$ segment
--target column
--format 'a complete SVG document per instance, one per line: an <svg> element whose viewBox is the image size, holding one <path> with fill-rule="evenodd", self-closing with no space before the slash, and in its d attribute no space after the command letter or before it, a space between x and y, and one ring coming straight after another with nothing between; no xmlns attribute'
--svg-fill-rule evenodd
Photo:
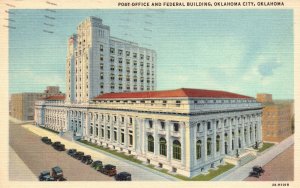
<svg viewBox="0 0 300 188"><path fill-rule="evenodd" d="M185 143L185 139L188 139L186 138L185 137L186 128L186 124L184 122L180 122L181 136L181 140L180 138L181 142L181 163L184 167L185 165L186 158L185 155L186 151L185 153L186 147Z"/></svg>
<svg viewBox="0 0 300 188"><path fill-rule="evenodd" d="M158 134L159 122L156 118L154 121L153 119L154 132L154 136L153 134L154 138L154 155L157 155L155 156L159 155L159 139Z"/></svg>
<svg viewBox="0 0 300 188"><path fill-rule="evenodd" d="M251 145L250 140L250 125L247 121L247 146L249 147Z"/></svg>
<svg viewBox="0 0 300 188"><path fill-rule="evenodd" d="M232 125L231 118L228 123L229 123L229 134L228 137L229 135L228 148L228 154L232 154Z"/></svg>
<svg viewBox="0 0 300 188"><path fill-rule="evenodd" d="M105 114L104 117L104 138L103 138L105 142L107 138L107 131L108 117L107 118L108 114Z"/></svg>
<svg viewBox="0 0 300 188"><path fill-rule="evenodd" d="M92 117L93 115L93 138L94 140L96 133L95 135L96 128L96 124L95 126L96 120L95 121L96 117L95 113L93 113ZM78 120L78 122L79 122L79 121Z"/></svg>
<svg viewBox="0 0 300 188"><path fill-rule="evenodd" d="M222 120L221 122L220 120L221 126L222 132L221 130L221 134L220 138L221 136L221 142L220 140L221 144L221 155L224 155L225 153L225 141L224 136L225 132L224 127L224 120Z"/></svg>
<svg viewBox="0 0 300 188"><path fill-rule="evenodd" d="M125 122L124 135L124 145L127 149L128 147L128 135L129 137L128 132L128 124L130 123L129 118L132 116L127 116L129 117L125 118Z"/></svg>
<svg viewBox="0 0 300 188"><path fill-rule="evenodd" d="M122 116L119 116L118 120L117 133L117 142L119 146L121 143L121 128L120 128L122 123L121 122L120 117L122 120Z"/></svg>
<svg viewBox="0 0 300 188"><path fill-rule="evenodd" d="M237 150L239 147L239 131L238 133L239 128L236 116L234 119L235 129L235 150ZM236 153L236 151L234 152Z"/></svg>
<svg viewBox="0 0 300 188"><path fill-rule="evenodd" d="M212 155L215 159L216 155L216 133L217 129L216 124L216 120L215 118L212 122L213 133L212 144Z"/></svg>
<svg viewBox="0 0 300 188"><path fill-rule="evenodd" d="M166 120L165 123L166 129L166 133L167 149L167 159L170 163L171 159L171 146L172 148L171 141L170 133L171 129L171 124L169 120Z"/></svg>
<svg viewBox="0 0 300 188"><path fill-rule="evenodd" d="M114 127L113 123L114 117L111 117L111 120L109 124L110 124L110 143L113 143L113 139L115 138L113 138L114 132Z"/></svg>
<svg viewBox="0 0 300 188"><path fill-rule="evenodd" d="M204 147L203 146L204 149L204 153L203 157L204 161L207 161L207 127L206 122L203 123L204 131L204 143L203 141Z"/></svg>
<svg viewBox="0 0 300 188"><path fill-rule="evenodd" d="M135 137L137 137L136 132L137 127L136 126L136 119L138 118L134 117L133 120L132 125L132 129L133 133L132 131L133 145L132 146L134 151L138 150L137 149L136 146L136 142L137 138Z"/></svg>
<svg viewBox="0 0 300 188"><path fill-rule="evenodd" d="M242 125L241 130L242 128L241 133L241 146L244 150L246 144L245 143L245 126L242 116L241 118L241 123Z"/></svg>
<svg viewBox="0 0 300 188"><path fill-rule="evenodd" d="M142 120L142 125L143 129L142 136L143 134L142 139L142 148L143 154L146 154L147 150L146 146L147 142L146 144L147 140L146 131L146 122L145 121L147 120L143 119Z"/></svg>
<svg viewBox="0 0 300 188"><path fill-rule="evenodd" d="M261 115L262 114L258 115L258 125L259 137L259 141L262 142L262 124Z"/></svg>

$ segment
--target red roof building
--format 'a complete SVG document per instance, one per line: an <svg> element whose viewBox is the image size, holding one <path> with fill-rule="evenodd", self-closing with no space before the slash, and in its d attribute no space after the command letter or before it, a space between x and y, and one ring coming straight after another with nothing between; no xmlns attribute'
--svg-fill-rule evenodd
<svg viewBox="0 0 300 188"><path fill-rule="evenodd" d="M108 93L95 97L94 100L107 99L125 99L150 98L227 98L248 99L254 99L254 98L247 96L229 92L213 90L195 89L183 88L179 88L181 89L171 90L154 91L136 92L132 92L112 93Z"/></svg>

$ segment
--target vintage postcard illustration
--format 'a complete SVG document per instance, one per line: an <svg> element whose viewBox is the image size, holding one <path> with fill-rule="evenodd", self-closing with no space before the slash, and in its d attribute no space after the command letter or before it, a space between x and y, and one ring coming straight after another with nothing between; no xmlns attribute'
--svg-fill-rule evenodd
<svg viewBox="0 0 300 188"><path fill-rule="evenodd" d="M298 4L293 1L268 2L224 1L96 1L91 0L74 2L54 0L50 1L11 1L2 2L4 38L2 38L7 65L3 70L7 70L7 88L3 88L7 106L5 114L8 123L3 122L6 147L7 167L2 169L7 178L6 183L11 184L20 182L59 181L66 186L73 181L91 181L96 185L104 181L110 182L109 186L123 186L113 181L144 182L145 187L152 182L178 182L180 186L188 186L191 181L201 184L222 183L226 185L258 185L273 186L293 187L297 184L296 157L296 95L297 72L295 68L297 29ZM58 182L52 186L61 186Z"/></svg>

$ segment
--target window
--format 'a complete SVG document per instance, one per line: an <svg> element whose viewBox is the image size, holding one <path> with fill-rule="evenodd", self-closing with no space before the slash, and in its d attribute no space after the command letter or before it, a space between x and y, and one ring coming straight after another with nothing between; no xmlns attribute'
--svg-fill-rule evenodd
<svg viewBox="0 0 300 188"><path fill-rule="evenodd" d="M161 129L164 130L165 130L165 122L161 121Z"/></svg>
<svg viewBox="0 0 300 188"><path fill-rule="evenodd" d="M167 102L166 100L163 100L163 106L166 106Z"/></svg>
<svg viewBox="0 0 300 188"><path fill-rule="evenodd" d="M132 124L132 117L129 118L129 123Z"/></svg>
<svg viewBox="0 0 300 188"><path fill-rule="evenodd" d="M174 126L173 127L175 132L178 132L179 130L179 124L178 123L174 123Z"/></svg>
<svg viewBox="0 0 300 188"><path fill-rule="evenodd" d="M177 99L176 103L176 107L179 107L181 102L182 101L178 101Z"/></svg>
<svg viewBox="0 0 300 188"><path fill-rule="evenodd" d="M220 137L218 134L216 137L216 152L219 152L220 150Z"/></svg>
<svg viewBox="0 0 300 188"><path fill-rule="evenodd" d="M90 130L90 135L93 135L93 127L91 125Z"/></svg>
<svg viewBox="0 0 300 188"><path fill-rule="evenodd" d="M200 159L201 157L201 143L202 145L201 140L198 140L196 143L196 159Z"/></svg>
<svg viewBox="0 0 300 188"><path fill-rule="evenodd" d="M123 51L119 49L118 51L118 55L122 55L123 53Z"/></svg>
<svg viewBox="0 0 300 188"><path fill-rule="evenodd" d="M149 128L153 128L153 121L151 120L149 120Z"/></svg>
<svg viewBox="0 0 300 188"><path fill-rule="evenodd" d="M104 135L104 129L102 127L101 132L101 136L103 139Z"/></svg>
<svg viewBox="0 0 300 188"><path fill-rule="evenodd" d="M110 48L110 53L114 54L115 53L115 49L114 48Z"/></svg>
<svg viewBox="0 0 300 188"><path fill-rule="evenodd" d="M103 45L100 45L100 51L103 52Z"/></svg>
<svg viewBox="0 0 300 188"><path fill-rule="evenodd" d="M210 130L211 128L211 122L207 122L207 130Z"/></svg>
<svg viewBox="0 0 300 188"><path fill-rule="evenodd" d="M159 143L160 141L160 155L168 156L167 155L167 150L166 139L164 138L160 138Z"/></svg>
<svg viewBox="0 0 300 188"><path fill-rule="evenodd" d="M121 122L124 123L124 117L121 117Z"/></svg>
<svg viewBox="0 0 300 188"><path fill-rule="evenodd" d="M130 55L130 51L126 51L126 56L129 57Z"/></svg>
<svg viewBox="0 0 300 188"><path fill-rule="evenodd" d="M148 138L148 151L150 152L154 152L154 139L152 135L149 135Z"/></svg>
<svg viewBox="0 0 300 188"><path fill-rule="evenodd" d="M181 160L181 145L179 141L178 140L174 140L176 141L173 141L173 158L176 159Z"/></svg>
<svg viewBox="0 0 300 188"><path fill-rule="evenodd" d="M124 143L124 133L121 133L121 143L125 144Z"/></svg>
<svg viewBox="0 0 300 188"><path fill-rule="evenodd" d="M207 156L211 155L211 150L212 150L211 146L212 142L211 144L211 138L208 138L207 141Z"/></svg>
<svg viewBox="0 0 300 188"><path fill-rule="evenodd" d="M107 138L110 139L110 132L109 128L111 127L108 127L107 134Z"/></svg>
<svg viewBox="0 0 300 188"><path fill-rule="evenodd" d="M199 122L197 125L197 132L200 132L200 128L201 124Z"/></svg>
<svg viewBox="0 0 300 188"><path fill-rule="evenodd" d="M114 141L117 141L117 131L114 131Z"/></svg>
<svg viewBox="0 0 300 188"><path fill-rule="evenodd" d="M133 145L133 137L130 133L129 138L129 145Z"/></svg>

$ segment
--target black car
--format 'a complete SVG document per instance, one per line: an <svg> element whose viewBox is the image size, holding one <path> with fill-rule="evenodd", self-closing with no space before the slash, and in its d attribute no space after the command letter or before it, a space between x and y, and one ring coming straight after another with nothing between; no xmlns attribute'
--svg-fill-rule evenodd
<svg viewBox="0 0 300 188"><path fill-rule="evenodd" d="M56 146L61 144L61 142L57 142L59 141L52 143L52 146L55 147L56 147Z"/></svg>
<svg viewBox="0 0 300 188"><path fill-rule="evenodd" d="M99 169L98 171L100 171L100 172L109 176L115 176L117 173L116 166L109 164L105 165L104 167Z"/></svg>
<svg viewBox="0 0 300 188"><path fill-rule="evenodd" d="M92 160L90 155L85 155L87 156L83 156L81 160L81 162L86 164L89 165L94 161Z"/></svg>
<svg viewBox="0 0 300 188"><path fill-rule="evenodd" d="M54 178L50 176L50 172L48 171L44 171L42 172L41 172L39 177L39 181L54 181Z"/></svg>
<svg viewBox="0 0 300 188"><path fill-rule="evenodd" d="M81 152L79 151L77 152L72 156L76 159L81 160L82 160L83 156L84 156L84 152Z"/></svg>
<svg viewBox="0 0 300 188"><path fill-rule="evenodd" d="M259 172L255 171L251 171L249 174L250 177L254 177L259 178L260 174Z"/></svg>
<svg viewBox="0 0 300 188"><path fill-rule="evenodd" d="M41 138L42 142L43 142L47 144L52 144L51 138L50 140L48 137L43 137Z"/></svg>
<svg viewBox="0 0 300 188"><path fill-rule="evenodd" d="M52 169L52 174L51 174L55 181L65 181L66 179L64 178L62 169L58 166L54 167Z"/></svg>
<svg viewBox="0 0 300 188"><path fill-rule="evenodd" d="M59 144L53 147L55 148L55 149L59 151L65 151L66 149L65 150L65 145L63 144Z"/></svg>
<svg viewBox="0 0 300 188"><path fill-rule="evenodd" d="M96 160L98 161L94 161L91 165L91 167L95 169L96 170L101 170L99 169L103 168L103 164L102 161Z"/></svg>
<svg viewBox="0 0 300 188"><path fill-rule="evenodd" d="M131 181L132 179L131 178L131 174L127 172L121 172L115 175L115 180L118 181Z"/></svg>
<svg viewBox="0 0 300 188"><path fill-rule="evenodd" d="M69 149L67 153L68 155L72 156L78 151L75 149Z"/></svg>
<svg viewBox="0 0 300 188"><path fill-rule="evenodd" d="M253 166L252 170L253 168L253 172L254 171L258 172L260 174L265 172L265 170L260 166Z"/></svg>

